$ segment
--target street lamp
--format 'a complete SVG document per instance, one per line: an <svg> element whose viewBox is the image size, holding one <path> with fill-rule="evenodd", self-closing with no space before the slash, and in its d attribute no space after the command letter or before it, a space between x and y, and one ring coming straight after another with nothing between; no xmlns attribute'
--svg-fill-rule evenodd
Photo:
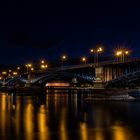
<svg viewBox="0 0 140 140"><path fill-rule="evenodd" d="M120 51L116 51L116 56L119 57L120 57L122 63L123 62L125 61L125 58L128 54L129 56L129 51L127 50L118 50Z"/></svg>
<svg viewBox="0 0 140 140"><path fill-rule="evenodd" d="M94 53L94 49L90 49L90 52L93 53Z"/></svg>
<svg viewBox="0 0 140 140"><path fill-rule="evenodd" d="M17 67L17 70L20 70L20 67Z"/></svg>
<svg viewBox="0 0 140 140"><path fill-rule="evenodd" d="M41 65L41 69L45 70L47 67L48 69L48 67L47 63L46 65L42 64L44 65Z"/></svg>
<svg viewBox="0 0 140 140"><path fill-rule="evenodd" d="M97 48L97 65L98 63L98 57L99 53L103 52L103 51L102 47L98 47L100 48Z"/></svg>
<svg viewBox="0 0 140 140"><path fill-rule="evenodd" d="M2 75L6 75L7 73L8 72L4 71L3 70Z"/></svg>
<svg viewBox="0 0 140 140"><path fill-rule="evenodd" d="M34 68L32 66L31 71L34 71Z"/></svg>
<svg viewBox="0 0 140 140"><path fill-rule="evenodd" d="M46 62L43 60L41 60L41 64L44 64Z"/></svg>
<svg viewBox="0 0 140 140"><path fill-rule="evenodd" d="M61 68L63 71L63 64L65 60L66 62L67 56L66 55L62 55L61 58Z"/></svg>
<svg viewBox="0 0 140 140"><path fill-rule="evenodd" d="M94 56L95 50L93 49L94 48L90 49L90 53L93 54L93 63L95 63L95 54Z"/></svg>
<svg viewBox="0 0 140 140"><path fill-rule="evenodd" d="M4 82L5 81L7 76L7 71L3 71L2 74Z"/></svg>
<svg viewBox="0 0 140 140"><path fill-rule="evenodd" d="M40 62L40 66L41 70L47 70L45 69L49 67L48 66L45 61L46 60L41 60Z"/></svg>
<svg viewBox="0 0 140 140"><path fill-rule="evenodd" d="M86 57L82 57L81 59L83 63L84 62L86 65L87 59Z"/></svg>
<svg viewBox="0 0 140 140"><path fill-rule="evenodd" d="M67 56L66 58L66 55L63 55L62 58L62 60L66 60Z"/></svg>
<svg viewBox="0 0 140 140"><path fill-rule="evenodd" d="M22 73L21 72L21 69L18 65L17 70L18 74Z"/></svg>
<svg viewBox="0 0 140 140"><path fill-rule="evenodd" d="M29 72L29 68L32 68L32 64L29 63L25 65L27 68L27 73L28 85L26 86L30 86L30 84L31 80L30 82L31 78Z"/></svg>
<svg viewBox="0 0 140 140"><path fill-rule="evenodd" d="M27 69L27 74L29 72L29 68L33 67L32 66L32 64L28 63L30 64L27 64L25 65Z"/></svg>
<svg viewBox="0 0 140 140"><path fill-rule="evenodd" d="M122 51L117 51L116 54L116 56L121 56L122 55Z"/></svg>
<svg viewBox="0 0 140 140"><path fill-rule="evenodd" d="M96 49L92 49L94 48L90 49L90 53L95 54L94 61L94 63L98 63L98 57L99 53L103 52L103 48L101 47L97 47Z"/></svg>
<svg viewBox="0 0 140 140"><path fill-rule="evenodd" d="M19 75L18 74L18 72L14 71L13 74L15 76Z"/></svg>

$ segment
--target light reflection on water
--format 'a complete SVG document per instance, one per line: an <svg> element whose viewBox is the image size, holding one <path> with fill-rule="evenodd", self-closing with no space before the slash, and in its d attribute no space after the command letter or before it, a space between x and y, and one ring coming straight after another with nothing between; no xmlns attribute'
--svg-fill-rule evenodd
<svg viewBox="0 0 140 140"><path fill-rule="evenodd" d="M13 94L0 93L0 139L11 139L11 137L15 139L37 140L50 140L54 139L57 140L71 140L75 139L80 140L140 140L139 128L140 130L140 120L139 122L140 114L140 102L117 102L119 101L111 102L104 102L100 101L96 102L85 102L79 99L79 94L49 94L37 96L17 96Z"/></svg>

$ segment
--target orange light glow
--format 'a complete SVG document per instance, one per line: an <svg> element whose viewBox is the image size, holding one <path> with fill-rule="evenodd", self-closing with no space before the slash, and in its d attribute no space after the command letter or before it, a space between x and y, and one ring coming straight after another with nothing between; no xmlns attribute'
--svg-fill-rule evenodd
<svg viewBox="0 0 140 140"><path fill-rule="evenodd" d="M94 51L94 49L91 49L90 52L93 53Z"/></svg>
<svg viewBox="0 0 140 140"><path fill-rule="evenodd" d="M82 57L82 61L85 62L87 60L86 57Z"/></svg>
<svg viewBox="0 0 140 140"><path fill-rule="evenodd" d="M66 55L63 55L62 58L62 60L65 60L67 58Z"/></svg>
<svg viewBox="0 0 140 140"><path fill-rule="evenodd" d="M54 82L50 83L47 83L46 86L50 86L59 87L67 87L71 85L68 83L55 82L53 83Z"/></svg>

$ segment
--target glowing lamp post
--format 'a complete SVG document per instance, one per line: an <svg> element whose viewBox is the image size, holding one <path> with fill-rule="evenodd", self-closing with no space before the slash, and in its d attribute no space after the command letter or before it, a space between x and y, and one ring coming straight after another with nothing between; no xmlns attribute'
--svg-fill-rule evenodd
<svg viewBox="0 0 140 140"><path fill-rule="evenodd" d="M86 65L87 59L86 57L82 57L81 61L82 59L82 63L83 61Z"/></svg>
<svg viewBox="0 0 140 140"><path fill-rule="evenodd" d="M41 65L41 69L43 70L47 70L45 69L48 68L48 65Z"/></svg>
<svg viewBox="0 0 140 140"><path fill-rule="evenodd" d="M34 71L34 68L32 66L31 71Z"/></svg>
<svg viewBox="0 0 140 140"><path fill-rule="evenodd" d="M40 69L42 70L46 70L48 67L48 65L47 65L45 60L41 60L40 63Z"/></svg>
<svg viewBox="0 0 140 140"><path fill-rule="evenodd" d="M19 75L18 74L18 72L14 71L13 74L15 76Z"/></svg>
<svg viewBox="0 0 140 140"><path fill-rule="evenodd" d="M98 63L98 54L104 51L103 50L100 46L97 50L97 65Z"/></svg>
<svg viewBox="0 0 140 140"><path fill-rule="evenodd" d="M125 58L128 54L129 56L129 51L127 50L119 50L121 51L117 51L116 54L117 57L120 57L121 62L124 62L125 60Z"/></svg>
<svg viewBox="0 0 140 140"><path fill-rule="evenodd" d="M28 85L29 86L31 82L31 78L29 72L29 68L32 68L32 64L28 63L30 64L26 64L27 72Z"/></svg>
<svg viewBox="0 0 140 140"><path fill-rule="evenodd" d="M99 47L95 49L90 49L90 53L95 54L94 60L95 61L93 62L98 64L98 57L99 53L103 52L103 48L101 47Z"/></svg>
<svg viewBox="0 0 140 140"><path fill-rule="evenodd" d="M33 67L32 66L32 64L26 64L27 71L27 75L29 72L29 68Z"/></svg>
<svg viewBox="0 0 140 140"><path fill-rule="evenodd" d="M41 60L41 64L44 64L46 62L43 60Z"/></svg>
<svg viewBox="0 0 140 140"><path fill-rule="evenodd" d="M90 53L93 54L93 64L95 62L95 58L94 51L95 53L94 49L90 49Z"/></svg>
<svg viewBox="0 0 140 140"><path fill-rule="evenodd" d="M61 58L61 69L63 70L64 61L66 61L67 57L66 55L62 55Z"/></svg>

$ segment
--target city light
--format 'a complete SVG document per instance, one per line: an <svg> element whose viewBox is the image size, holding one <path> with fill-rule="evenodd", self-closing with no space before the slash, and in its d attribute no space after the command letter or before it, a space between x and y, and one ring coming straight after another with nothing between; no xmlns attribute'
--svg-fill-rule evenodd
<svg viewBox="0 0 140 140"><path fill-rule="evenodd" d="M29 63L25 65L27 68L27 73L29 73L29 67L31 69L32 68L32 64L30 63Z"/></svg>
<svg viewBox="0 0 140 140"><path fill-rule="evenodd" d="M66 55L62 55L61 58L61 68L63 71L63 64L65 60L66 62L67 56Z"/></svg>
<svg viewBox="0 0 140 140"><path fill-rule="evenodd" d="M28 67L32 67L32 64L28 64Z"/></svg>
<svg viewBox="0 0 140 140"><path fill-rule="evenodd" d="M45 65L41 65L41 68L45 68Z"/></svg>
<svg viewBox="0 0 140 140"><path fill-rule="evenodd" d="M17 70L20 70L20 67L17 67Z"/></svg>
<svg viewBox="0 0 140 140"><path fill-rule="evenodd" d="M66 60L67 58L67 56L66 55L62 55L62 60Z"/></svg>
<svg viewBox="0 0 140 140"><path fill-rule="evenodd" d="M90 49L90 52L93 53L94 51L94 49Z"/></svg>
<svg viewBox="0 0 140 140"><path fill-rule="evenodd" d="M29 63L29 64L24 65L27 67L32 67L32 64Z"/></svg>
<svg viewBox="0 0 140 140"><path fill-rule="evenodd" d="M82 62L86 63L87 59L86 57L83 57L81 58Z"/></svg>
<svg viewBox="0 0 140 140"><path fill-rule="evenodd" d="M46 62L43 60L41 60L41 63L44 64Z"/></svg>
<svg viewBox="0 0 140 140"><path fill-rule="evenodd" d="M101 47L96 47L95 49L91 48L90 51L90 53L94 54L94 63L98 63L98 57L99 53L103 52L103 48Z"/></svg>
<svg viewBox="0 0 140 140"><path fill-rule="evenodd" d="M6 75L7 73L8 72L4 71L3 70L2 75Z"/></svg>
<svg viewBox="0 0 140 140"><path fill-rule="evenodd" d="M41 65L41 69L45 69L49 67L48 66L47 64L45 65Z"/></svg>
<svg viewBox="0 0 140 140"><path fill-rule="evenodd" d="M94 48L90 49L91 54L92 53L98 53L103 51L103 48L101 47L97 47L99 48L93 49Z"/></svg>
<svg viewBox="0 0 140 140"><path fill-rule="evenodd" d="M128 55L129 53L129 51L127 50L118 50L120 51L116 51L116 56L120 56L124 54L124 55Z"/></svg>
<svg viewBox="0 0 140 140"><path fill-rule="evenodd" d="M48 65L47 65L45 60L41 60L40 63L40 69L45 70L46 70L47 67L48 69Z"/></svg>
<svg viewBox="0 0 140 140"><path fill-rule="evenodd" d="M129 51L125 51L125 54L128 55L129 53Z"/></svg>
<svg viewBox="0 0 140 140"><path fill-rule="evenodd" d="M116 54L116 56L118 56L122 55L122 51L117 51Z"/></svg>
<svg viewBox="0 0 140 140"><path fill-rule="evenodd" d="M17 72L13 72L13 76L14 74L15 76L19 74Z"/></svg>
<svg viewBox="0 0 140 140"><path fill-rule="evenodd" d="M128 54L129 56L129 51L127 50L122 50L124 49L120 50L117 50L115 54L116 54L117 57L119 57L121 62L124 62L125 60L125 58Z"/></svg>
<svg viewBox="0 0 140 140"><path fill-rule="evenodd" d="M97 52L102 52L103 51L102 47L99 47L97 50Z"/></svg>
<svg viewBox="0 0 140 140"><path fill-rule="evenodd" d="M34 68L32 66L31 71L34 71Z"/></svg>

